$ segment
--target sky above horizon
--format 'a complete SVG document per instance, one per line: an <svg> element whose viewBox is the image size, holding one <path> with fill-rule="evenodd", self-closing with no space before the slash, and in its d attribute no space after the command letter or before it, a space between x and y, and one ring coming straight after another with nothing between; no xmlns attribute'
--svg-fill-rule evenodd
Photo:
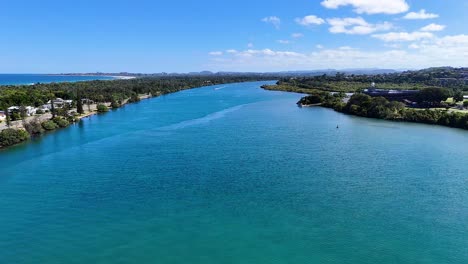
<svg viewBox="0 0 468 264"><path fill-rule="evenodd" d="M468 0L304 0L270 1L258 0L152 1L148 0L116 1L84 0L71 2L54 0L33 1L17 0L4 0L0 5L0 73L126 72L184 72L208 70L215 71L284 71L330 69L371 68L414 69L438 66L468 67Z"/></svg>

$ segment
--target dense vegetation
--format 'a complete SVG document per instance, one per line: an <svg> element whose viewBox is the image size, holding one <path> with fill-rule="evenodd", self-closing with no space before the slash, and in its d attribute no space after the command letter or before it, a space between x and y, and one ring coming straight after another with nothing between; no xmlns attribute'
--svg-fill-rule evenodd
<svg viewBox="0 0 468 264"><path fill-rule="evenodd" d="M232 76L228 75L202 76L186 75L188 76L168 76L141 78L125 80L75 82L77 83L57 83L14 86L0 86L0 109L7 114L6 121L8 125L15 120L23 120L24 130L7 129L0 147L4 147L18 143L27 139L24 135L39 135L45 132L65 127L76 121L76 116L84 113L84 108L92 102L97 103L97 112L101 113L108 112L108 107L103 103L110 103L111 108L117 108L127 102L131 103L140 101L139 95L158 96L191 88L218 84L272 79L272 76L248 75L244 76L238 75ZM72 105L51 109L52 116L50 120L41 120L37 118L26 121L26 106L39 107L56 98L61 98L65 100L74 100ZM9 114L7 109L12 106L19 106L20 111ZM71 108L76 109L76 113L70 112ZM43 114L42 109L35 114Z"/></svg>
<svg viewBox="0 0 468 264"><path fill-rule="evenodd" d="M452 107L468 107L468 101L464 101L463 95L468 93L468 68L457 68L444 67L440 68L433 68L417 71L370 75L348 75L341 73L331 76L325 75L309 77L281 78L276 85L262 87L266 89L310 94L297 103L303 106L320 104L322 106L332 108L340 112L365 117L433 124L468 129L468 114L448 109ZM364 89L369 88L372 82L376 83L376 88L385 89L409 90L414 89L421 90L414 98L417 108L407 107L403 102L390 101L383 97L371 97L360 92ZM345 104L344 92L355 93Z"/></svg>
<svg viewBox="0 0 468 264"><path fill-rule="evenodd" d="M58 97L67 100L76 100L86 98L96 102L110 102L114 100L118 102L131 98L135 99L140 94L150 94L154 96L175 92L186 89L208 85L259 80L265 80L268 79L256 76L213 76L209 77L201 76L181 76L177 77L141 78L126 80L98 81L94 81L70 83L63 83L41 84L17 86L0 86L0 104L2 109L11 106L39 106L54 98Z"/></svg>
<svg viewBox="0 0 468 264"><path fill-rule="evenodd" d="M352 96L347 103L344 103L340 94L336 94L332 95L326 92L316 92L313 94L302 98L297 104L307 105L320 103L322 106L332 108L337 111L344 113L365 117L389 120L433 124L465 129L468 129L468 115L463 113L445 110L438 110L407 108L402 102L390 101L382 97L371 97L361 93L357 93Z"/></svg>
<svg viewBox="0 0 468 264"><path fill-rule="evenodd" d="M0 132L0 147L5 147L17 144L26 140L29 138L29 134L26 131L9 128L1 131Z"/></svg>
<svg viewBox="0 0 468 264"><path fill-rule="evenodd" d="M372 82L377 83L377 88L384 89L415 89L438 88L451 88L449 89L468 92L468 82L464 79L468 77L468 68L455 68L445 67L443 68L433 68L417 71L409 71L398 73L394 73L370 75L347 75L343 73L338 73L335 75L324 75L309 77L283 78L278 81L277 86L273 87L264 87L267 89L308 93L313 90L317 90L341 92L357 92L369 87Z"/></svg>

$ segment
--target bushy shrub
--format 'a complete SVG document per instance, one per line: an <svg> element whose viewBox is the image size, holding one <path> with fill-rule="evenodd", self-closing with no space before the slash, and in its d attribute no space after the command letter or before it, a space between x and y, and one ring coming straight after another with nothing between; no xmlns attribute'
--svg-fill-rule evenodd
<svg viewBox="0 0 468 264"><path fill-rule="evenodd" d="M318 104L322 103L324 99L323 98L322 96L315 94L301 98L301 99L298 103L298 104L303 105L307 105Z"/></svg>
<svg viewBox="0 0 468 264"><path fill-rule="evenodd" d="M66 120L71 124L72 123L78 122L79 121L78 114L74 115L72 115L68 116Z"/></svg>
<svg viewBox="0 0 468 264"><path fill-rule="evenodd" d="M141 101L140 100L140 99L138 95L139 94L134 93L134 95L133 93L128 101L129 103L133 103Z"/></svg>
<svg viewBox="0 0 468 264"><path fill-rule="evenodd" d="M120 107L120 103L116 100L113 98L111 102L111 107L115 109L115 108L119 108Z"/></svg>
<svg viewBox="0 0 468 264"><path fill-rule="evenodd" d="M10 116L12 121L20 120L21 118L20 113L16 112L15 112L10 115L12 116Z"/></svg>
<svg viewBox="0 0 468 264"><path fill-rule="evenodd" d="M39 114L44 114L44 111L40 109L38 109L37 111L36 109L36 114L41 115Z"/></svg>
<svg viewBox="0 0 468 264"><path fill-rule="evenodd" d="M99 104L98 106L97 104L97 112L100 113L108 112L109 110L107 106L103 104Z"/></svg>
<svg viewBox="0 0 468 264"><path fill-rule="evenodd" d="M25 130L21 130L9 128L5 129L0 132L0 146L4 147L14 145L24 141L28 139L29 135Z"/></svg>
<svg viewBox="0 0 468 264"><path fill-rule="evenodd" d="M58 128L59 126L53 121L51 120L50 120L43 122L42 125L43 128L48 131L54 130Z"/></svg>
<svg viewBox="0 0 468 264"><path fill-rule="evenodd" d="M60 117L56 117L53 119L53 123L54 121L58 126L63 128L69 126L70 122L65 119Z"/></svg>

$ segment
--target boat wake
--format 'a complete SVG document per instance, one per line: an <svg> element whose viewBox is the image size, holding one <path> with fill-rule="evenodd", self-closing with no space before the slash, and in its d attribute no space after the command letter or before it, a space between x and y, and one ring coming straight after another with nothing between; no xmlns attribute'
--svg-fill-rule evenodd
<svg viewBox="0 0 468 264"><path fill-rule="evenodd" d="M225 109L221 111L215 112L200 118L193 119L184 121L174 124L162 127L156 129L154 130L163 131L171 131L181 129L192 126L201 125L206 124L214 120L219 119L224 117L225 115L238 110L242 108L245 105L239 105L237 106Z"/></svg>

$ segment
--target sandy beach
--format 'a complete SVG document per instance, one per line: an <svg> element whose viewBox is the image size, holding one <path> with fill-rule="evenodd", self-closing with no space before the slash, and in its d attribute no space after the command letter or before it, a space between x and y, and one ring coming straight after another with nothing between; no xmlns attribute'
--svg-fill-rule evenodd
<svg viewBox="0 0 468 264"><path fill-rule="evenodd" d="M108 77L112 77L116 79L123 80L135 79L137 77L133 76L110 76Z"/></svg>

